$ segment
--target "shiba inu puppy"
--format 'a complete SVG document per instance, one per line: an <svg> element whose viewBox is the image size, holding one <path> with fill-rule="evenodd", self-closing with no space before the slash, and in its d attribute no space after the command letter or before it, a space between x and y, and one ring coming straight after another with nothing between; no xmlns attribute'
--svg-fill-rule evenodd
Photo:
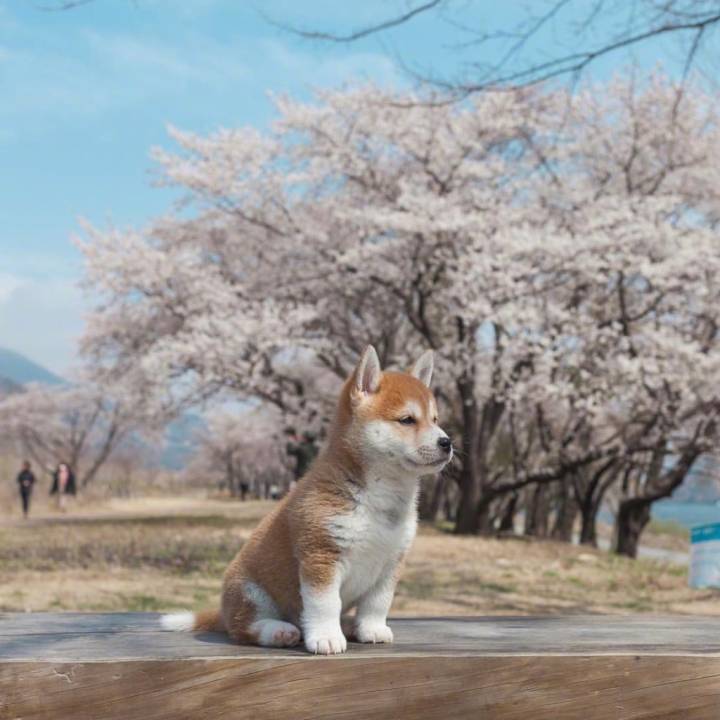
<svg viewBox="0 0 720 720"><path fill-rule="evenodd" d="M417 519L416 506L420 476L439 472L451 459L453 451L449 437L438 425L436 402L429 388L433 367L432 352L423 354L408 373L382 372L376 350L369 345L342 390L326 447L296 487L259 525L226 570L220 610L197 614L185 613L164 616L161 621L166 629L224 631L238 643L277 647L295 646L302 639L308 652L325 655L346 652L346 635L362 643L391 643L394 636L387 623L400 563L415 536ZM341 616L353 609L357 612L341 626Z"/></svg>

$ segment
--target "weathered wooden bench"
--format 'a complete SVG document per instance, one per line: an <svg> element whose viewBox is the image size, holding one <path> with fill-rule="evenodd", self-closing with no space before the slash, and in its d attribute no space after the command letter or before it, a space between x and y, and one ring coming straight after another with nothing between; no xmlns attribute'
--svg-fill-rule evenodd
<svg viewBox="0 0 720 720"><path fill-rule="evenodd" d="M271 650L231 645L223 635L174 633L161 630L156 614L0 614L0 719L153 719L288 718L456 718L523 720L670 718L719 720L720 716L720 618L648 617L581 617L396 619L392 622L397 642L391 646L350 645L346 656L316 658L298 650Z"/></svg>

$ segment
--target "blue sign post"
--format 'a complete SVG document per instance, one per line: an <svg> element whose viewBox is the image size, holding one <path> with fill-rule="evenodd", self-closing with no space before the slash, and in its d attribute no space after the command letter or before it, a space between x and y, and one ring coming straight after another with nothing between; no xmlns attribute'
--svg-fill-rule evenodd
<svg viewBox="0 0 720 720"><path fill-rule="evenodd" d="M689 579L689 587L698 588L720 587L720 523L712 523L691 529L691 557Z"/></svg>

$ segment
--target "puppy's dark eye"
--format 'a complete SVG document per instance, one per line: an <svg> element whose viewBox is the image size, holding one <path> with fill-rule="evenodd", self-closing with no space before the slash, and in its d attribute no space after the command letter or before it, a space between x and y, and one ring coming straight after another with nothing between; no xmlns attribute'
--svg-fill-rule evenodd
<svg viewBox="0 0 720 720"><path fill-rule="evenodd" d="M411 425L416 423L416 421L414 417L410 416L405 416L403 417L398 419L398 422L404 425Z"/></svg>

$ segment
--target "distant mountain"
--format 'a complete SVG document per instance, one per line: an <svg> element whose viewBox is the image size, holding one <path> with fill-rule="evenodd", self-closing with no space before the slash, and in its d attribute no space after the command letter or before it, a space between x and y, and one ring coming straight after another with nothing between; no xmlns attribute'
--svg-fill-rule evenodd
<svg viewBox="0 0 720 720"><path fill-rule="evenodd" d="M168 425L165 436L165 445L160 460L161 466L174 470L180 470L185 466L197 449L197 434L206 425L201 416L193 413L185 413Z"/></svg>
<svg viewBox="0 0 720 720"><path fill-rule="evenodd" d="M5 377L0 376L0 398L9 395L22 391L22 386Z"/></svg>
<svg viewBox="0 0 720 720"><path fill-rule="evenodd" d="M701 458L694 466L681 486L676 489L672 496L672 500L681 502L704 503L717 503L720 499L720 466L714 457L708 455Z"/></svg>
<svg viewBox="0 0 720 720"><path fill-rule="evenodd" d="M56 385L65 383L63 379L19 353L6 348L0 348L0 377L17 385L22 385L33 382Z"/></svg>

